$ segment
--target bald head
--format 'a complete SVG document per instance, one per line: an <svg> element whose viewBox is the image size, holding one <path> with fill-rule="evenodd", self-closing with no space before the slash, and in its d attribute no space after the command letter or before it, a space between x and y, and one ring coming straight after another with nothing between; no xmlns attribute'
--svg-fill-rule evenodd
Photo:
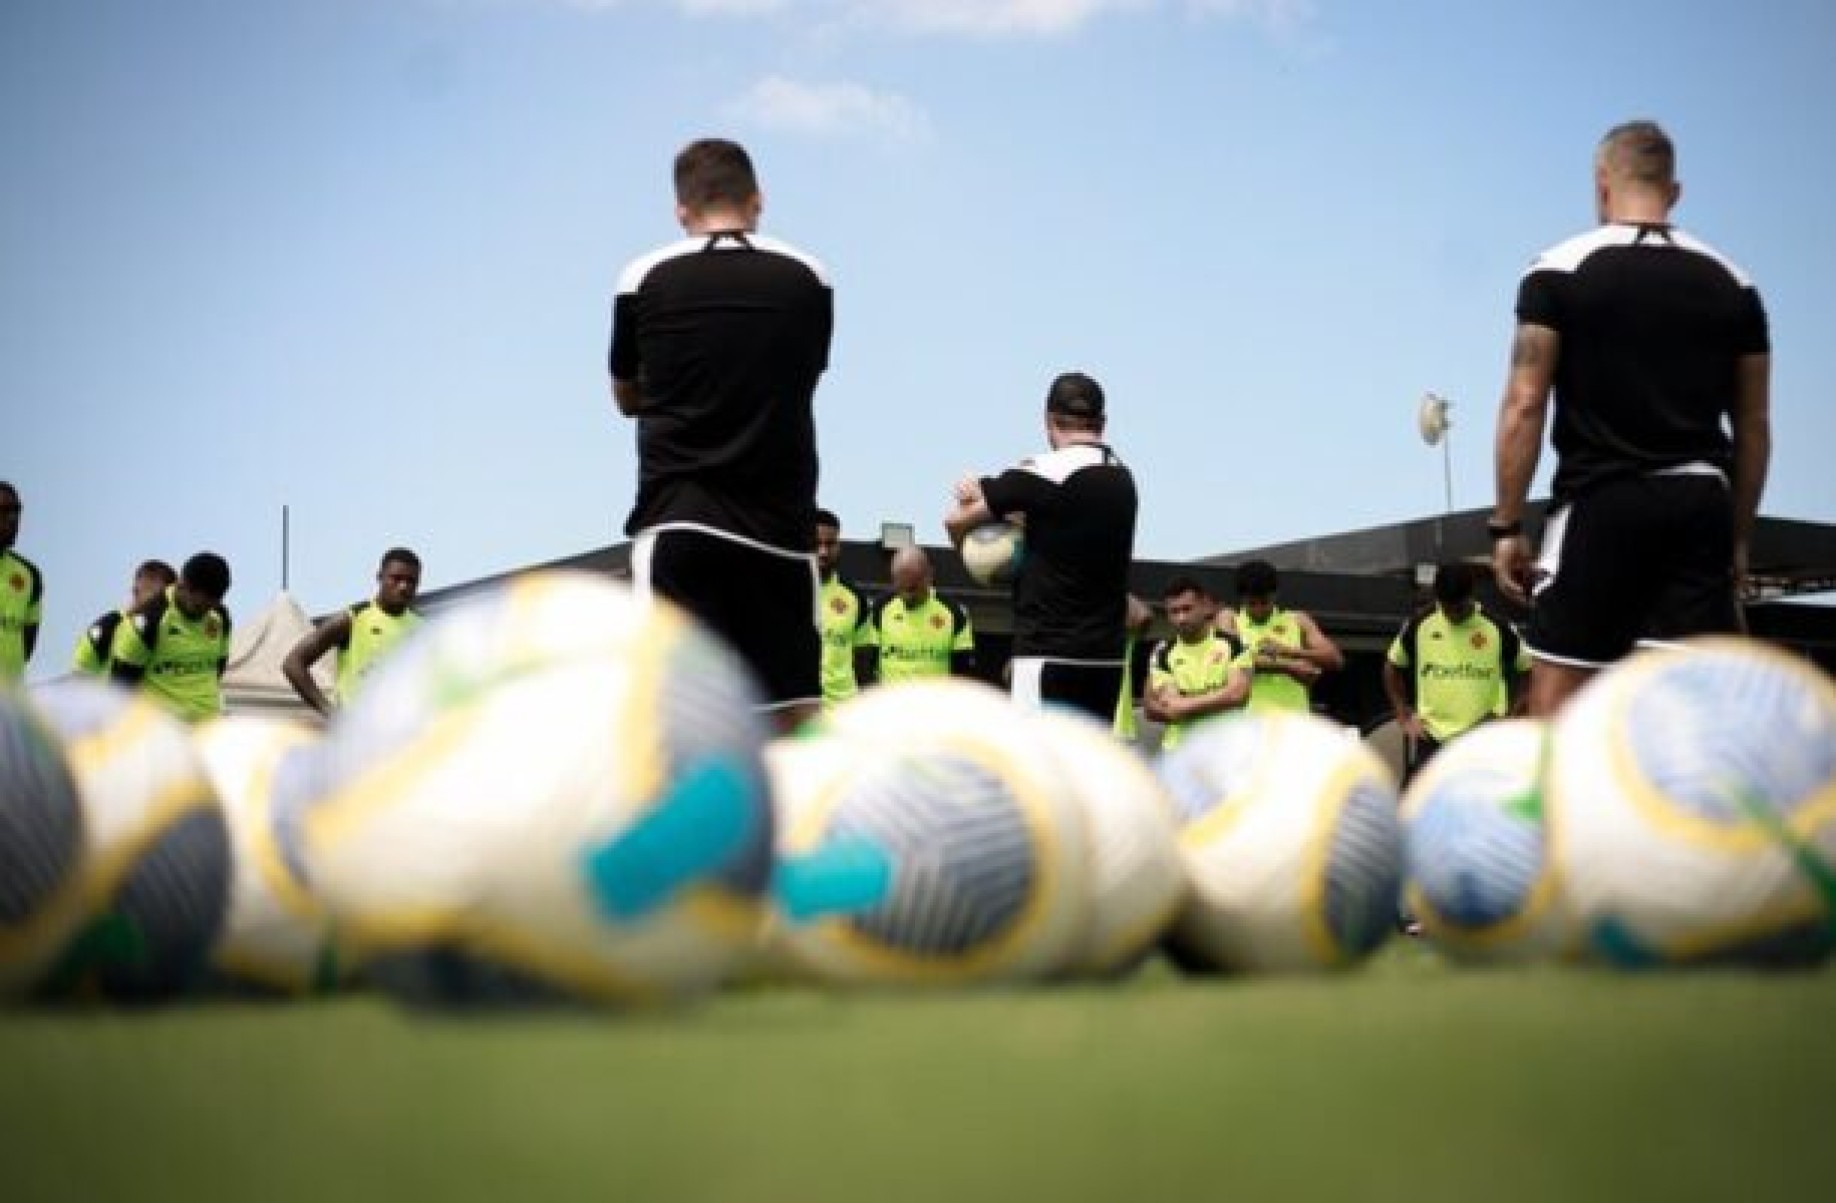
<svg viewBox="0 0 1836 1203"><path fill-rule="evenodd" d="M1676 177L1675 144L1657 123L1643 120L1624 123L1613 128L1602 139L1597 150L1595 164L1596 183L1601 221L1663 221L1681 193Z"/></svg>
<svg viewBox="0 0 1836 1203"><path fill-rule="evenodd" d="M893 557L890 568L892 589L908 606L922 604L930 595L933 574L932 567L927 554L922 548L913 546L901 549Z"/></svg>

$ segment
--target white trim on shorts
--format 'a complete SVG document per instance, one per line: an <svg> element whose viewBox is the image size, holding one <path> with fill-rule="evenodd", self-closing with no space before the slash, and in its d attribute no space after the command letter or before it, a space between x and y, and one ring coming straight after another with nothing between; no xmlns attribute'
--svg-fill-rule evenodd
<svg viewBox="0 0 1836 1203"><path fill-rule="evenodd" d="M651 583L651 567L658 536L673 531L686 531L706 535L785 559L802 560L808 565L812 583L811 622L820 635L821 628L821 585L820 572L814 551L793 551L705 524L692 522L665 522L639 531L632 539L630 566L634 590L642 601L650 601L654 595Z"/></svg>
<svg viewBox="0 0 1836 1203"><path fill-rule="evenodd" d="M1046 703L1042 693L1044 667L1054 664L1077 667L1126 669L1127 661L1123 659L1110 659L1092 660L1042 656L1023 656L1010 659L1010 696L1014 702L1035 709L1042 709Z"/></svg>

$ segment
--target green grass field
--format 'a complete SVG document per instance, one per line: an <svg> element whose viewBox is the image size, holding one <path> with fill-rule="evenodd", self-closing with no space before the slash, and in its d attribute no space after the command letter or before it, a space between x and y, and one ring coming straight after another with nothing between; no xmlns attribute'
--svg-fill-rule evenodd
<svg viewBox="0 0 1836 1203"><path fill-rule="evenodd" d="M1404 945L1353 976L1322 980L1190 981L1156 966L1123 985L932 997L843 997L783 988L735 992L682 1012L625 1017L583 1013L456 1016L405 1012L371 996L292 1006L211 1004L146 1012L23 1012L0 1015L0 1200L290 1199L923 1200L1399 1199L1811 1198L1836 1119L1836 972L1782 975L1717 972L1631 977L1573 970L1451 971L1422 946Z"/></svg>

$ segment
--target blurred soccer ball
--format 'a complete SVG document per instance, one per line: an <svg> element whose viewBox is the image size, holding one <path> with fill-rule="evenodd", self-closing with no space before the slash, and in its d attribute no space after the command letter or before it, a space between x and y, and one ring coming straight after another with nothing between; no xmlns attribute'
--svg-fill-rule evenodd
<svg viewBox="0 0 1836 1203"><path fill-rule="evenodd" d="M69 678L38 687L32 698L60 739L83 805L89 847L85 928L64 953L46 988L53 994L99 995L124 1000L154 1000L187 992L199 985L228 904L231 858L226 821L185 724L140 695L92 680Z"/></svg>
<svg viewBox="0 0 1836 1203"><path fill-rule="evenodd" d="M315 773L307 760L318 750L319 735L303 726L281 720L233 715L209 721L195 732L196 745L228 819L234 862L229 911L211 959L220 975L241 986L289 994L325 991L337 985L339 970L324 909L307 884L295 828L277 822L277 802L300 790L311 790Z"/></svg>
<svg viewBox="0 0 1836 1203"><path fill-rule="evenodd" d="M1373 753L1329 722L1300 713L1266 712L1225 716L1196 729L1161 762L1160 773L1180 815L1179 839L1192 891L1168 941L1168 951L1185 966L1202 971L1307 970L1356 963L1383 942L1395 926L1402 868L1401 839L1393 780Z"/></svg>
<svg viewBox="0 0 1836 1203"><path fill-rule="evenodd" d="M1025 716L1040 726L1085 817L1090 839L1091 921L1066 970L1074 976L1110 976L1135 968L1158 944L1186 897L1186 876L1180 855L1172 801L1146 762L1116 741L1108 728L1073 712L1050 710Z"/></svg>
<svg viewBox="0 0 1836 1203"><path fill-rule="evenodd" d="M83 816L75 786L55 738L21 692L0 685L0 1000L28 993L85 919L83 886L86 849Z"/></svg>
<svg viewBox="0 0 1836 1203"><path fill-rule="evenodd" d="M357 701L333 721L318 761L325 774L300 815L309 877L334 918L341 950L350 947L370 979L412 997L454 1002L579 998L614 1002L665 998L713 986L742 959L759 933L771 862L771 812L760 754L767 731L755 689L739 658L679 610L587 574L543 572L488 591L437 617L375 669Z"/></svg>
<svg viewBox="0 0 1836 1203"><path fill-rule="evenodd" d="M1430 939L1455 958L1470 960L1529 960L1565 952L1572 940L1573 924L1561 901L1546 834L1550 806L1547 778L1555 745L1546 722L1515 719L1484 724L1450 741L1408 786L1402 808L1406 873L1405 904Z"/></svg>
<svg viewBox="0 0 1836 1203"><path fill-rule="evenodd" d="M1667 650L1642 652L1601 674L1570 702L1557 721L1555 843L1566 889L1592 955L1622 966L1727 959L1798 961L1827 954L1836 917L1836 686L1814 668L1756 641L1718 637Z"/></svg>
<svg viewBox="0 0 1836 1203"><path fill-rule="evenodd" d="M1011 583L1017 573L1025 551L1024 532L1021 527L1006 521L994 521L972 529L965 535L961 547L961 556L968 574L983 585L994 586Z"/></svg>
<svg viewBox="0 0 1836 1203"><path fill-rule="evenodd" d="M785 794L776 897L778 947L806 975L837 984L960 985L1036 979L1060 970L1083 944L1090 915L1089 851L1083 816L1050 746L1001 693L968 681L911 682L868 691L830 712L821 741L804 750L792 746L778 776Z"/></svg>

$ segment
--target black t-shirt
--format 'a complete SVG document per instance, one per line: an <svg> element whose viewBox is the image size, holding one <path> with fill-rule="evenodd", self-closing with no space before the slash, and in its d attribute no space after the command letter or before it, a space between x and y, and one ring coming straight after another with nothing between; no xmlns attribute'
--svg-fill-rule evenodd
<svg viewBox="0 0 1836 1203"><path fill-rule="evenodd" d="M1014 655L1087 660L1121 660L1124 645L1128 583L1138 503L1133 476L1108 447L1098 444L1073 444L1038 457L981 482L985 500L997 515L1025 515L1025 550L1014 585Z"/></svg>
<svg viewBox="0 0 1836 1203"><path fill-rule="evenodd" d="M613 379L640 383L646 403L638 418L639 487L626 528L629 535L666 522L699 523L787 549L806 550L813 546L818 464L812 405L817 382L827 366L833 319L832 291L821 263L783 242L752 234L721 233L682 240L634 260L620 276L613 314L609 364Z"/></svg>
<svg viewBox="0 0 1836 1203"><path fill-rule="evenodd" d="M1557 499L1570 499L1606 479L1700 462L1728 471L1733 444L1725 422L1736 397L1738 360L1770 350L1767 318L1757 290L1740 270L1703 242L1667 225L1611 224L1568 240L1540 254L1520 282L1516 310L1519 321L1553 329L1561 340L1554 382L1555 409L1552 440L1559 460L1552 488Z"/></svg>

